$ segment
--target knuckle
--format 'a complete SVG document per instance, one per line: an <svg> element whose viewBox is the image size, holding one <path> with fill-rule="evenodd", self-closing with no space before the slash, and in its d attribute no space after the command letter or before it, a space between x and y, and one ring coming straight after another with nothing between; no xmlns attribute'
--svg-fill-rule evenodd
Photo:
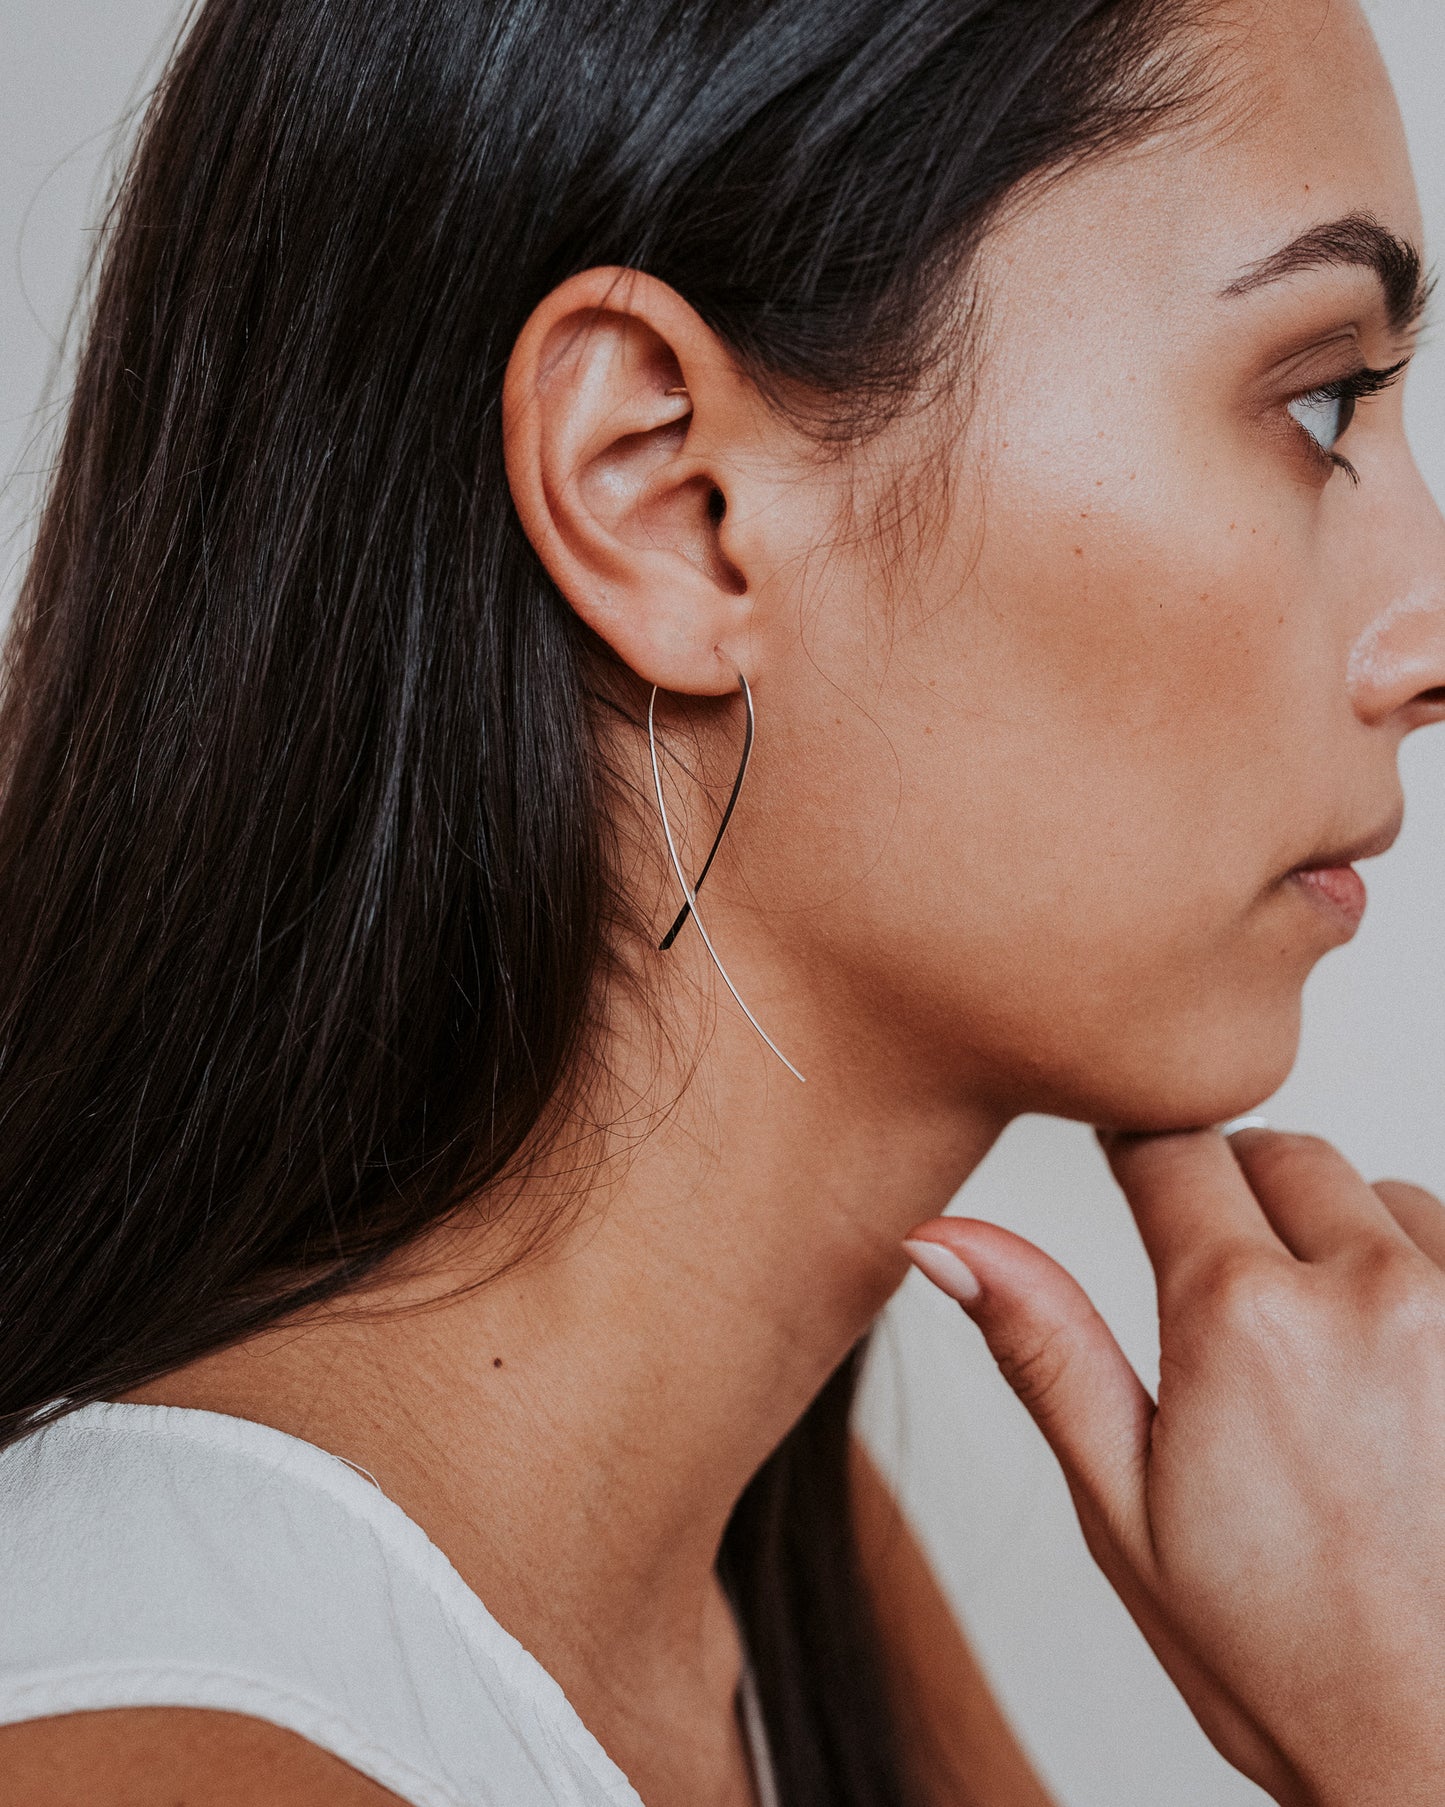
<svg viewBox="0 0 1445 1807"><path fill-rule="evenodd" d="M1329 1142L1316 1135L1304 1132L1262 1131L1257 1140L1251 1138L1247 1151L1248 1164L1258 1171L1269 1174L1279 1173L1284 1174L1297 1170L1315 1171L1326 1166L1335 1167L1339 1159L1337 1152Z"/></svg>
<svg viewBox="0 0 1445 1807"><path fill-rule="evenodd" d="M1445 1274L1417 1250L1390 1237L1376 1236L1355 1243L1344 1256L1316 1264L1249 1248L1225 1247L1201 1259L1181 1283L1166 1324L1168 1352L1187 1367L1224 1349L1254 1370L1301 1372L1352 1348L1363 1359L1367 1350L1402 1375L1432 1350L1445 1360Z"/></svg>
<svg viewBox="0 0 1445 1807"><path fill-rule="evenodd" d="M1170 1347L1189 1361L1216 1358L1223 1349L1232 1350L1232 1359L1263 1362L1267 1366L1297 1358L1311 1344L1316 1320L1312 1290L1294 1259L1247 1248L1221 1250L1200 1263L1186 1283L1186 1296L1174 1301L1169 1330Z"/></svg>
<svg viewBox="0 0 1445 1807"><path fill-rule="evenodd" d="M1069 1352L1064 1333L1051 1325L1034 1331L1029 1339L996 1352L996 1360L1002 1374L1014 1392L1032 1413L1045 1417L1061 1391L1069 1368Z"/></svg>
<svg viewBox="0 0 1445 1807"><path fill-rule="evenodd" d="M1414 1251L1383 1240L1372 1241L1354 1252L1350 1266L1351 1291L1379 1331L1411 1337L1423 1329L1445 1325L1445 1299L1437 1272Z"/></svg>
<svg viewBox="0 0 1445 1807"><path fill-rule="evenodd" d="M1281 1279L1277 1263L1249 1248L1230 1246L1213 1252L1197 1264L1186 1282L1190 1303L1213 1319L1241 1330L1254 1329L1277 1310Z"/></svg>
<svg viewBox="0 0 1445 1807"><path fill-rule="evenodd" d="M1374 1189L1385 1203L1395 1202L1407 1207L1415 1207L1422 1211L1440 1212L1445 1211L1445 1207L1439 1197L1417 1183L1391 1178L1387 1178L1376 1182Z"/></svg>

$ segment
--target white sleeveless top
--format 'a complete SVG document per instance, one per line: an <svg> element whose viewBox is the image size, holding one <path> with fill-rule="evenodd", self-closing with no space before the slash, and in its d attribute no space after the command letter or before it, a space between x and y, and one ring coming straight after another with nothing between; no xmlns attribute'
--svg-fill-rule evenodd
<svg viewBox="0 0 1445 1807"><path fill-rule="evenodd" d="M213 1708L267 1720L300 1734L417 1807L642 1807L636 1792L581 1721L552 1677L491 1615L425 1533L359 1471L325 1451L273 1428L213 1412L134 1404L94 1404L75 1411L0 1453L0 1725L83 1710L163 1706ZM777 1807L755 1692L748 1677L740 1702L763 1807Z"/></svg>

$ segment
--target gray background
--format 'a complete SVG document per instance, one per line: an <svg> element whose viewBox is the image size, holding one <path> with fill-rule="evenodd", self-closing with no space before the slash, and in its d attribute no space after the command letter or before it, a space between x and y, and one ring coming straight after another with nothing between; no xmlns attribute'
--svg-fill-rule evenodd
<svg viewBox="0 0 1445 1807"><path fill-rule="evenodd" d="M960 1313L912 1279L886 1320L867 1398L867 1418L1003 1697L1065 1807L1238 1807L1265 1799L1216 1758L1085 1552L1053 1463ZM0 0L0 477L0 614L24 557L35 482L65 393L57 350L128 119L156 70L180 9L174 0ZM1372 1176L1394 1172L1445 1190L1445 1045L1440 1024L1445 974L1445 731L1417 737L1404 756L1411 813L1401 844L1371 870L1371 910L1358 941L1323 964L1309 988L1305 1042L1296 1072L1268 1111L1278 1123L1327 1132ZM1132 1225L1089 1140L1079 1127L1032 1119L1014 1127L966 1190L968 1210L1006 1223L1042 1244L1082 1279L1149 1380L1157 1361L1152 1286ZM1445 245L1445 10L1438 0L1375 0L1370 9L1401 95L1436 253ZM1426 345L1411 381L1407 408L1416 449L1437 495L1445 499L1445 351Z"/></svg>

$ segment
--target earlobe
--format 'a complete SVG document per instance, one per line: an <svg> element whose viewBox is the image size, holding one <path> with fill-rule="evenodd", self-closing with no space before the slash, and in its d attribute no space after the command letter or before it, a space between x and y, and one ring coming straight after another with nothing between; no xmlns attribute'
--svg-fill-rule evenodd
<svg viewBox="0 0 1445 1807"><path fill-rule="evenodd" d="M727 527L737 466L727 455L754 418L744 382L717 336L671 288L637 271L591 270L564 283L537 308L519 337L508 367L503 402L507 475L521 522L553 580L580 617L645 681L682 694L723 694L737 688L737 648L750 622L754 588Z"/></svg>

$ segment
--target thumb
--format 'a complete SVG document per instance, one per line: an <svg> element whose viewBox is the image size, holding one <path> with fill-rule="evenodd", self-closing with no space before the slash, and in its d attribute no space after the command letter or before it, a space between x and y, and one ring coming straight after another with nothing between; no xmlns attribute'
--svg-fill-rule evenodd
<svg viewBox="0 0 1445 1807"><path fill-rule="evenodd" d="M1103 1526L1128 1557L1140 1558L1149 1546L1145 1499L1145 1475L1154 1405L1102 1317L1074 1278L1039 1248L998 1226L975 1220L945 1217L920 1225L903 1244L906 1252L924 1274L965 1308L979 1327L1002 1374L1032 1416L1060 1464L1082 1515Z"/></svg>

